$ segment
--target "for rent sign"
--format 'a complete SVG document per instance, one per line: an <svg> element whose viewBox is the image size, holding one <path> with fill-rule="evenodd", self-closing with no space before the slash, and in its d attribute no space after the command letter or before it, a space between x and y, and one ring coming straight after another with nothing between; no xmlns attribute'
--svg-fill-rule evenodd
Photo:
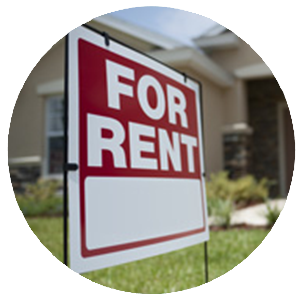
<svg viewBox="0 0 300 300"><path fill-rule="evenodd" d="M208 240L208 230L206 210L202 140L199 87L196 82L149 58L112 40L106 45L104 37L86 28L80 27L69 33L69 83L69 162L76 163L80 166L77 171L69 173L69 196L71 259L71 268L79 273L123 263L167 252Z"/></svg>

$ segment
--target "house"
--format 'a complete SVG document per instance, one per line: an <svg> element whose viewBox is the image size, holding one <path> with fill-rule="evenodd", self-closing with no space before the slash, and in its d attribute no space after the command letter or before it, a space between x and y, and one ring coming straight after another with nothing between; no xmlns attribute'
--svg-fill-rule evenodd
<svg viewBox="0 0 300 300"><path fill-rule="evenodd" d="M272 73L260 57L246 43L233 33L219 24L205 34L193 40L195 46L187 46L166 37L120 20L106 14L87 23L98 30L107 32L111 36L148 55L200 81L203 87L203 100L204 134L206 169L207 174L225 169L233 179L250 173L259 178L266 177L274 182L272 195L287 196L293 172L294 156L294 141L293 128L288 108L283 93ZM63 148L63 106L64 84L64 40L62 39L41 59L29 76L21 91L13 113L9 137L9 165L13 184L15 191L22 190L23 182L34 182L38 177L51 178L62 178Z"/></svg>

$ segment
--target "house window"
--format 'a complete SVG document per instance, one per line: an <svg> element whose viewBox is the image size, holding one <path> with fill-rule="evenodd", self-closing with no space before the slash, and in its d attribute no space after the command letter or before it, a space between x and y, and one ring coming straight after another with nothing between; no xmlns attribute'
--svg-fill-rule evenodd
<svg viewBox="0 0 300 300"><path fill-rule="evenodd" d="M64 156L64 107L63 96L55 96L47 99L46 104L46 159L47 157L46 166L46 173L49 175L61 174L63 170L62 168L63 164Z"/></svg>

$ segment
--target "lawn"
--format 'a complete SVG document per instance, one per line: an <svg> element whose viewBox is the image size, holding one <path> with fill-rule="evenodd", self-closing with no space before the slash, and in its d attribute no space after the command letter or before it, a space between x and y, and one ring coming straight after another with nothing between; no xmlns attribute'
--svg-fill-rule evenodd
<svg viewBox="0 0 300 300"><path fill-rule="evenodd" d="M197 245L185 249L135 262L130 263L84 274L83 276L97 283L119 290L138 293L164 293L183 290L198 286L204 283L204 249L203 245ZM212 280L226 273L240 263L261 243L268 233L268 230L260 229L245 230L239 229L234 229L225 231L211 232L208 245L209 255L209 280ZM28 224L39 239L61 262L63 258L63 242L62 218L27 218Z"/></svg>

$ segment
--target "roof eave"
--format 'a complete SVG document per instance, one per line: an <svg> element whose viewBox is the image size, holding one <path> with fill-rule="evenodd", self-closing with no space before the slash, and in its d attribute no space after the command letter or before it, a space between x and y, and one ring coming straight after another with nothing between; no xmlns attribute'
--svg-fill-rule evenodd
<svg viewBox="0 0 300 300"><path fill-rule="evenodd" d="M230 87L234 84L234 79L231 75L216 64L205 55L195 49L185 47L183 48L178 48L173 50L165 51L157 51L149 54L153 57L172 67L177 68L187 67L195 73L206 78L210 80L214 83L221 87Z"/></svg>
<svg viewBox="0 0 300 300"><path fill-rule="evenodd" d="M140 27L120 19L112 16L108 14L109 15L104 15L91 20L91 23L97 23L102 24L106 26L125 33L150 44L164 49L173 49L177 47L181 47L183 45L177 41L162 35Z"/></svg>
<svg viewBox="0 0 300 300"><path fill-rule="evenodd" d="M234 33L230 32L217 36L201 37L193 40L195 44L199 47L204 50L220 50L231 49L235 49L239 46L240 40Z"/></svg>

